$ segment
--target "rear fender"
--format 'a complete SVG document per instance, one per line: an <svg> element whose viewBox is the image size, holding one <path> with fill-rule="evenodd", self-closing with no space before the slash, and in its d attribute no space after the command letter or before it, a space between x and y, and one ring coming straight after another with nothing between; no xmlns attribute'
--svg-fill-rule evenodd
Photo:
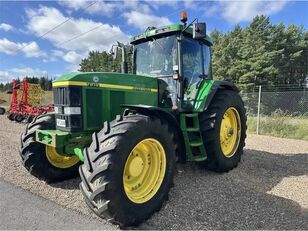
<svg viewBox="0 0 308 231"><path fill-rule="evenodd" d="M235 84L229 81L225 80L221 81L217 81L211 80L209 83L204 86L204 88L209 88L205 90L206 94L201 95L201 94L198 95L198 99L199 103L201 100L201 103L195 105L195 110L202 111L206 111L209 106L216 93L219 89L226 89L231 90L237 92L239 92L239 90ZM202 91L203 90L199 91L202 92Z"/></svg>

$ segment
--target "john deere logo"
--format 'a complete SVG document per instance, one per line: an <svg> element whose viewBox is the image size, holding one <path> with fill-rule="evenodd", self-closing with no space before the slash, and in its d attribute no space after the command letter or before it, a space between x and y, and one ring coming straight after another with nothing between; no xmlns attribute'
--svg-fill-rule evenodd
<svg viewBox="0 0 308 231"><path fill-rule="evenodd" d="M99 83L99 77L97 76L93 76L93 81L97 83L98 81Z"/></svg>

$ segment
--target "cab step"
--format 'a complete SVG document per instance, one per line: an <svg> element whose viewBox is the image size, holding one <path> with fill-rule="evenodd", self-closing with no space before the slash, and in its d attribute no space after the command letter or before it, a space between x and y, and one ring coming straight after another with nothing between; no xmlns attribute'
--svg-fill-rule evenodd
<svg viewBox="0 0 308 231"><path fill-rule="evenodd" d="M198 113L181 113L180 116L180 123L184 138L185 141L186 153L189 161L204 161L207 157L203 142L199 125L199 117Z"/></svg>

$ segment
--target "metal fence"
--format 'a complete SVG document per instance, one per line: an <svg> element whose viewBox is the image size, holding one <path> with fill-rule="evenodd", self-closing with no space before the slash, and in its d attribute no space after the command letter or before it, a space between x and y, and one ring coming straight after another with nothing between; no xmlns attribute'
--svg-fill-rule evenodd
<svg viewBox="0 0 308 231"><path fill-rule="evenodd" d="M248 121L247 123L248 127L248 132L259 134L273 135L275 136L292 138L308 140L308 89L304 88L296 88L281 90L281 88L277 89L263 89L260 85L255 92L241 93L247 111Z"/></svg>

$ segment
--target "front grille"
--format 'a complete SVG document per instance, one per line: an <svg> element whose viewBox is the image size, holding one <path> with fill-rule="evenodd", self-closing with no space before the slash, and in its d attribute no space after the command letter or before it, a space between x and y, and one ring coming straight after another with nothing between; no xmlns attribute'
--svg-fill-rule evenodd
<svg viewBox="0 0 308 231"><path fill-rule="evenodd" d="M75 86L70 86L68 87L61 87L53 88L54 102L55 105L70 106L81 106L81 87Z"/></svg>
<svg viewBox="0 0 308 231"><path fill-rule="evenodd" d="M66 87L59 87L53 88L54 104L55 107L58 107L58 112L56 115L56 122L58 118L60 120L65 120L65 127L60 126L56 126L57 130L68 131L78 131L82 130L83 126L82 117L83 112L82 107L82 88L77 86L70 86ZM81 109L81 115L70 115L64 114L64 107L80 107Z"/></svg>

